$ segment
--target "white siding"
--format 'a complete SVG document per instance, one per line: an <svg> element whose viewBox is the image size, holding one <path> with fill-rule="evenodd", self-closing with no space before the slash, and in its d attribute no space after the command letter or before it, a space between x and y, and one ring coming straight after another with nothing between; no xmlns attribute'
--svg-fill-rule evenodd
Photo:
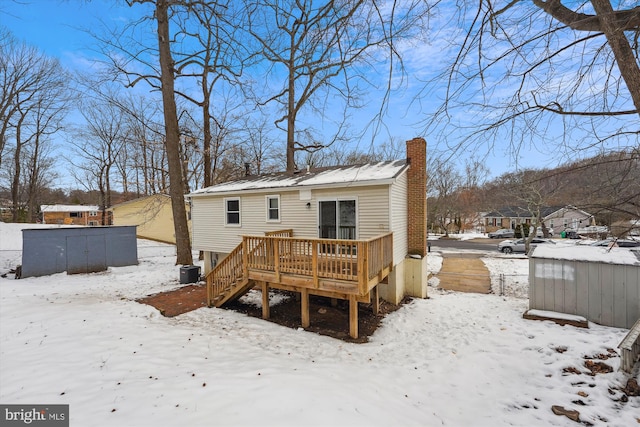
<svg viewBox="0 0 640 427"><path fill-rule="evenodd" d="M240 243L242 235L262 235L267 231L286 229L294 229L294 236L314 238L318 237L318 201L336 199L357 199L357 238L367 239L390 231L389 205L389 185L378 186L334 189L311 190L311 200L300 200L299 189L278 192L243 194L228 194L224 196L194 197L192 203L193 249L214 252L228 253ZM241 227L224 226L224 198L239 196L241 201ZM280 207L281 223L266 222L266 195L280 195ZM404 247L406 252L406 226Z"/></svg>
<svg viewBox="0 0 640 427"><path fill-rule="evenodd" d="M386 233L390 230L389 225L389 194L387 185L377 186L336 189L314 190L312 194L313 199L311 203L317 207L318 200L327 200L356 199L357 221L356 230L358 239L368 239ZM318 236L317 230L318 220L316 212L314 214L313 221L316 228L314 237Z"/></svg>
<svg viewBox="0 0 640 427"><path fill-rule="evenodd" d="M391 225L390 229L394 234L394 265L400 264L406 256L408 251L407 218L407 176L404 172L390 188L391 210Z"/></svg>

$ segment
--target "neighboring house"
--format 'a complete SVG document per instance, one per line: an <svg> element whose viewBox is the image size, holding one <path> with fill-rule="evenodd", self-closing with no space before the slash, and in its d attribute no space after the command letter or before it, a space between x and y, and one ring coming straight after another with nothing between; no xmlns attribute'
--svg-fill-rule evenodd
<svg viewBox="0 0 640 427"><path fill-rule="evenodd" d="M41 205L42 222L46 224L82 225L89 226L97 226L102 225L102 213L99 207L94 205ZM110 225L109 217L107 215L107 225Z"/></svg>
<svg viewBox="0 0 640 427"><path fill-rule="evenodd" d="M354 166L307 169L298 172L252 176L198 190L188 195L192 206L193 248L204 252L204 271L207 276L209 304L219 306L240 296L253 286L260 285L265 299L269 288L283 289L300 292L302 301L302 325L308 326L308 294L350 300L350 336L357 336L357 302L372 302L376 311L379 297L396 304L406 295L425 298L427 292L426 249L426 141L420 137L407 142L407 159ZM268 301L263 307L263 316L268 318Z"/></svg>
<svg viewBox="0 0 640 427"><path fill-rule="evenodd" d="M113 206L107 210L112 213L113 225L123 226L128 225L137 227L136 233L138 237L174 244L176 243L171 200L170 196L165 194L155 194L124 202ZM189 205L185 204L188 219L190 215Z"/></svg>
<svg viewBox="0 0 640 427"><path fill-rule="evenodd" d="M547 228L554 230L554 234L557 235L563 231L568 230L576 230L594 225L594 216L582 210L572 206L555 207L545 207L541 208L541 213L542 219ZM515 229L517 225L524 224L533 225L536 221L535 214L526 208L514 206L510 206L488 213L484 215L484 222L487 232L494 231L501 228Z"/></svg>

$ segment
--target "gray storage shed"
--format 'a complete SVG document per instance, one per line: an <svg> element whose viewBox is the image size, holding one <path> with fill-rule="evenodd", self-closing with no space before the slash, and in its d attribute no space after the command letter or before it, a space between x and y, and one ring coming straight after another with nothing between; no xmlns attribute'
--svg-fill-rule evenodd
<svg viewBox="0 0 640 427"><path fill-rule="evenodd" d="M110 227L78 227L31 229L23 229L23 241L21 277L42 276L67 271L68 274L94 272L106 270L110 266L124 266L137 264L137 249L136 226L125 226L117 227Z"/></svg>
<svg viewBox="0 0 640 427"><path fill-rule="evenodd" d="M640 317L640 251L621 248L607 248L587 246L563 246L541 245L536 247L530 255L529 272L529 308L583 316L590 321L603 325L630 329Z"/></svg>

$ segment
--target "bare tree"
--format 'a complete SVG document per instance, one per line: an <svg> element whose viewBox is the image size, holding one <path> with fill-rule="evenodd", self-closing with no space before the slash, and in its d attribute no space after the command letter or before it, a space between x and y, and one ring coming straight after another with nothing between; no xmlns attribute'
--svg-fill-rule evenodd
<svg viewBox="0 0 640 427"><path fill-rule="evenodd" d="M3 32L0 35L0 78L1 82L0 103L0 166L5 148L8 142L13 158L10 185L14 221L19 220L19 212L32 205L36 195L32 192L38 188L36 180L43 177L34 172L41 167L44 172L46 160L38 150L45 144L44 139L61 129L60 121L65 113L65 107L68 100L68 77L57 60L48 57L37 50L22 43L18 43L9 33ZM27 173L23 173L23 166L27 166Z"/></svg>
<svg viewBox="0 0 640 427"><path fill-rule="evenodd" d="M99 100L93 100L83 104L81 111L86 123L83 127L77 130L70 144L75 147L75 154L79 160L69 159L72 166L71 173L79 184L88 189L95 189L99 191L102 216L102 225L106 225L106 208L111 207L112 183L118 156L126 144L126 129L122 111L115 105Z"/></svg>
<svg viewBox="0 0 640 427"><path fill-rule="evenodd" d="M184 200L185 186L181 156L181 137L175 95L176 64L173 57L171 44L173 40L170 29L170 22L174 9L188 8L196 2L170 0L126 0L130 7L139 4L150 4L153 8L153 21L155 25L157 50L143 44L138 51L125 44L119 44L118 34L114 40L105 38L101 40L107 47L115 48L118 52L114 54L108 52L107 54L113 62L113 66L127 78L131 87L142 81L154 88L159 88L162 98L164 125L164 144L169 175L169 193L171 200L176 242L176 264L188 265L193 263L187 218ZM129 65L132 60L147 67L142 73L133 71ZM122 54L126 55L123 65Z"/></svg>
<svg viewBox="0 0 640 427"><path fill-rule="evenodd" d="M563 2L559 0L535 0L531 2L481 0L473 3L465 2L457 9L461 32L454 37L458 41L450 54L453 60L444 74L430 83L429 90L446 81L446 91L442 92L444 102L428 121L428 127L457 149L476 147L490 152L498 141L508 141L508 152L517 159L523 149L530 145L553 154L558 159L564 157L574 159L603 150L637 147L640 130L637 125L640 112L640 70L638 52L640 28L640 8L635 1L615 2L619 10L613 10L609 0L596 0L581 2ZM460 139L452 141L452 128L460 130Z"/></svg>
<svg viewBox="0 0 640 427"><path fill-rule="evenodd" d="M179 28L177 37L184 36L189 40L194 40L197 48L192 51L176 52L176 70L181 77L196 77L200 90L199 97L178 89L178 94L196 105L200 108L202 121L202 154L203 184L206 188L212 184L213 167L219 154L219 142L215 140L215 135L220 134L224 125L222 120L212 111L215 103L213 98L217 96L225 101L220 103L225 109L219 114L224 115L231 109L228 103L231 99L215 92L216 86L224 85L228 88L241 88L240 80L248 55L242 42L237 34L242 27L243 16L240 2L227 0L212 2L192 2L184 19L177 20Z"/></svg>
<svg viewBox="0 0 640 427"><path fill-rule="evenodd" d="M428 172L427 185L429 201L428 204L428 213L431 223L436 223L443 230L448 237L450 225L455 224L458 213L458 204L457 195L462 183L462 177L452 162L444 161L441 159L436 158L430 160L428 166Z"/></svg>
<svg viewBox="0 0 640 427"><path fill-rule="evenodd" d="M332 0L320 3L309 0L289 0L276 2L265 0L246 0L249 17L248 30L257 44L257 52L265 60L269 75L282 82L282 85L267 81L266 87L276 86L261 102L262 106L275 101L281 108L282 113L275 123L278 128L286 132L286 167L289 172L296 168L295 155L298 151L313 152L349 138L346 122L348 109L359 106L358 99L362 91L369 83L365 67L382 66L375 55L389 57L387 64L391 73L393 69L393 59L397 54L393 44L417 26L412 26L413 20L424 15L415 11L419 2L403 2L403 13L397 13L400 2L393 1L383 7L376 1L350 0ZM321 142L312 123L303 124L305 111L308 117L313 117L316 125L320 120L326 131L333 116L335 123L333 136ZM338 98L344 100L342 112L328 111L327 106L331 100L332 109L336 111Z"/></svg>

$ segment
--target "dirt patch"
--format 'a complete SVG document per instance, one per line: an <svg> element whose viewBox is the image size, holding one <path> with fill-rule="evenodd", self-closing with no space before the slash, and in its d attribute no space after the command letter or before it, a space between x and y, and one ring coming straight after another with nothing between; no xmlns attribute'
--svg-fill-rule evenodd
<svg viewBox="0 0 640 427"><path fill-rule="evenodd" d="M198 284L185 286L178 289L151 295L137 300L137 302L150 305L158 309L163 316L170 317L179 315L202 307L206 307L206 286Z"/></svg>
<svg viewBox="0 0 640 427"><path fill-rule="evenodd" d="M398 309L411 299L406 297L398 306L380 299L380 310L378 315L374 314L371 304L358 303L358 338L354 339L349 336L349 302L345 300L332 300L328 298L309 295L310 326L305 330L345 341L360 343L368 342L370 336L376 331L385 315ZM159 310L162 315L172 317L206 306L206 287L202 285L189 285L175 290L151 295L136 301L150 305ZM296 329L301 327L301 305L298 293L272 290L271 295L279 294L280 303L270 307L270 321L290 328ZM261 307L245 302L241 299L227 304L223 308L242 313L252 317L262 318L262 311Z"/></svg>
<svg viewBox="0 0 640 427"><path fill-rule="evenodd" d="M467 292L487 294L491 292L491 282L489 272L479 256L475 254L459 255L447 255L443 256L443 263L441 269L436 275L439 280L438 288L460 292Z"/></svg>
<svg viewBox="0 0 640 427"><path fill-rule="evenodd" d="M358 303L358 338L354 339L349 336L349 301L337 299L332 302L331 298L309 295L310 326L305 330L349 342L362 343L368 342L370 336L377 330L382 320L387 314L397 310L404 304L410 301L410 298L405 298L398 306L380 299L380 311L378 315L374 314L371 304ZM301 304L298 293L278 290L272 290L271 294L280 294L283 298L279 304L270 307L270 318L266 320L291 328L296 329L301 327ZM255 305L246 303L241 299L228 304L224 308L232 310L258 318L262 318L262 308Z"/></svg>

